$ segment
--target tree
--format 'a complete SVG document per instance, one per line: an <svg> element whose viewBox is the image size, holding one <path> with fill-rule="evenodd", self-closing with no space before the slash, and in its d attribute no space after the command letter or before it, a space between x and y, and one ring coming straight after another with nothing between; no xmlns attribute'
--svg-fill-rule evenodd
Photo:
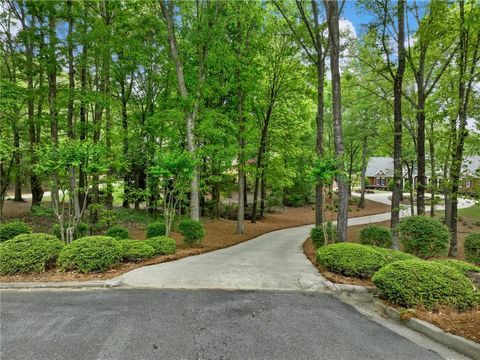
<svg viewBox="0 0 480 360"><path fill-rule="evenodd" d="M339 66L340 56L340 41L339 18L339 13L338 2L335 0L324 0L327 16L330 50L330 68L332 80L332 111L333 119L334 139L335 155L339 162L339 173L336 178L338 187L339 200L337 222L337 241L342 242L347 241L348 211L348 185L343 172L344 168L343 161L344 152L342 118L341 91L340 70Z"/></svg>
<svg viewBox="0 0 480 360"><path fill-rule="evenodd" d="M468 12L465 11L465 2L462 0L459 3L458 22L459 28L458 51L457 57L458 81L458 93L457 118L452 118L451 129L451 134L453 141L450 174L450 181L451 185L450 194L450 203L449 218L445 220L450 229L452 236L450 244L449 256L457 256L457 232L458 200L458 191L462 165L465 140L468 134L467 125L467 120L469 105L472 90L475 79L480 76L477 65L480 60L480 30L478 22L474 20L480 15L478 7L473 1L468 3L470 8Z"/></svg>

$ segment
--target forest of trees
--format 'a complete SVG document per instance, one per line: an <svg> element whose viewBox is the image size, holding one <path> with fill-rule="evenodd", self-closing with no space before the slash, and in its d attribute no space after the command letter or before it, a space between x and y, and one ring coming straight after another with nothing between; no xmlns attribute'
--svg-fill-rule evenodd
<svg viewBox="0 0 480 360"><path fill-rule="evenodd" d="M98 222L99 213L116 205L169 213L188 212L191 218L219 217L222 196L237 195L237 233L244 233L244 221L262 219L269 205L294 205L315 202L317 226L324 222L325 199L334 178L338 186L337 241L346 241L349 195L354 187L364 189L366 160L372 155L394 157L391 228L395 247L405 168L417 168L416 206L418 214L426 214L425 192L440 191L446 195L446 223L452 231L451 256L456 254L457 203L462 161L466 155L480 155L480 6L477 0L440 1L362 0L356 3L357 10L367 15L369 22L355 33L343 18L345 1L310 0L80 1L60 1L3 1L1 5L0 114L0 143L1 209L10 191L14 201L22 201L23 193L32 193L32 207L41 205L46 191L66 240L79 221ZM445 179L437 190L425 181L426 172L436 174L442 168Z"/></svg>

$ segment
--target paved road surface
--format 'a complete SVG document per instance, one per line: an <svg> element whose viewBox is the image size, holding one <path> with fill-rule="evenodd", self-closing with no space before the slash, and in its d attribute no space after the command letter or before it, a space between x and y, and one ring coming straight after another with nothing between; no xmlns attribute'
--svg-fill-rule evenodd
<svg viewBox="0 0 480 360"><path fill-rule="evenodd" d="M103 291L43 292L1 292L1 358L6 360L27 359L44 360L69 359L130 359L134 360L153 359L391 359L421 360L442 359L437 353L419 346L363 316L352 307L327 294L304 292L207 291L127 290L107 290Z"/></svg>

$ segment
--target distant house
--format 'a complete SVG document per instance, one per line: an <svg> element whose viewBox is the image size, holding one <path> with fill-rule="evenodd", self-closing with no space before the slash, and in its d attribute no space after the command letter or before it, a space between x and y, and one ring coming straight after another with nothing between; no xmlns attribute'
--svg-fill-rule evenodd
<svg viewBox="0 0 480 360"><path fill-rule="evenodd" d="M366 178L370 188L387 189L389 183L393 178L393 159L389 157L371 157L369 160L366 171ZM480 188L480 156L471 156L464 159L462 166L462 175L460 185L460 191L467 192L472 192ZM443 172L439 171L437 173L437 181L440 182L443 177ZM413 173L414 185L416 185L417 177L417 172L414 168ZM426 175L426 181L430 182L430 172L428 171ZM407 172L405 168L403 171L404 179L407 180Z"/></svg>

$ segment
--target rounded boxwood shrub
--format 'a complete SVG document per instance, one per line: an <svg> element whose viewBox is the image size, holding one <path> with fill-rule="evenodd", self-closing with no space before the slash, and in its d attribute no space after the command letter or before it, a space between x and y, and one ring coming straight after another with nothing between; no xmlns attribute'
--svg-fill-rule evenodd
<svg viewBox="0 0 480 360"><path fill-rule="evenodd" d="M400 259L413 258L413 256L399 251L352 243L338 243L325 246L321 248L317 251L317 262L321 265L334 272L350 276L362 278L368 278L373 275L376 271L387 264Z"/></svg>
<svg viewBox="0 0 480 360"><path fill-rule="evenodd" d="M32 233L30 234L21 234L12 239L6 241L0 245L0 274L5 275L20 273L42 272L54 263L63 247L64 243L52 235L40 233Z"/></svg>
<svg viewBox="0 0 480 360"><path fill-rule="evenodd" d="M394 304L406 307L411 307L422 306L426 308L431 308L438 305L445 305L454 307L460 310L467 309L478 303L478 292L472 282L463 274L459 271L453 268L434 261L426 261L418 259L412 260L398 261L385 266L378 271L372 278L372 280L378 289L383 298Z"/></svg>
<svg viewBox="0 0 480 360"><path fill-rule="evenodd" d="M157 237L160 236L165 236L166 232L166 227L164 223L162 222L152 222L154 223L150 223L147 227L147 238Z"/></svg>
<svg viewBox="0 0 480 360"><path fill-rule="evenodd" d="M434 262L442 264L446 266L448 266L457 270L465 274L467 274L470 272L480 272L480 267L471 264L460 260L452 259L438 259L436 260L431 260Z"/></svg>
<svg viewBox="0 0 480 360"><path fill-rule="evenodd" d="M155 249L147 243L143 241L131 240L126 239L126 240L120 242L122 249L122 256L123 260L132 261L137 261L147 259L153 257L155 254Z"/></svg>
<svg viewBox="0 0 480 360"><path fill-rule="evenodd" d="M22 234L27 234L32 232L32 230L30 226L25 223L21 221L12 221L7 223L3 224L0 225L0 242L6 241L7 240L12 239L16 236Z"/></svg>
<svg viewBox="0 0 480 360"><path fill-rule="evenodd" d="M116 239L128 239L129 237L129 232L127 228L120 226L114 226L112 227L106 231L106 236L108 236L112 237Z"/></svg>
<svg viewBox="0 0 480 360"><path fill-rule="evenodd" d="M74 241L63 248L58 257L57 263L61 270L76 270L83 273L95 271L104 271L116 264L122 259L123 250L119 241L111 237L103 236L89 236Z"/></svg>
<svg viewBox="0 0 480 360"><path fill-rule="evenodd" d="M442 255L446 254L450 240L450 233L446 225L445 225L438 220L433 218L422 216L413 216L401 220L398 226L400 241L405 252L409 253L424 259L430 258L436 255Z"/></svg>
<svg viewBox="0 0 480 360"><path fill-rule="evenodd" d="M158 237L150 238L144 241L145 242L149 245L153 247L155 251L155 255L167 255L174 254L176 251L176 244L175 240L164 236L162 236Z"/></svg>
<svg viewBox="0 0 480 360"><path fill-rule="evenodd" d="M475 264L480 265L480 232L473 232L475 233L471 233L465 238L464 243L465 259L470 262Z"/></svg>
<svg viewBox="0 0 480 360"><path fill-rule="evenodd" d="M204 225L200 221L192 220L183 220L179 225L179 232L183 235L183 239L185 243L190 244L190 245L199 243L203 239L205 235Z"/></svg>
<svg viewBox="0 0 480 360"><path fill-rule="evenodd" d="M391 235L389 229L382 227L373 225L369 225L363 228L360 233L360 243L366 245L371 245L386 248L390 248L392 244Z"/></svg>
<svg viewBox="0 0 480 360"><path fill-rule="evenodd" d="M385 258L387 263L390 263L401 260L405 260L418 259L418 258L412 255L398 250L382 248L383 247L372 246L376 251L382 254Z"/></svg>
<svg viewBox="0 0 480 360"><path fill-rule="evenodd" d="M327 244L335 242L336 234L336 229L332 222L327 222L323 224L325 225L316 226L312 228L310 234L312 241L316 248L318 248ZM324 238L326 234L326 239Z"/></svg>

